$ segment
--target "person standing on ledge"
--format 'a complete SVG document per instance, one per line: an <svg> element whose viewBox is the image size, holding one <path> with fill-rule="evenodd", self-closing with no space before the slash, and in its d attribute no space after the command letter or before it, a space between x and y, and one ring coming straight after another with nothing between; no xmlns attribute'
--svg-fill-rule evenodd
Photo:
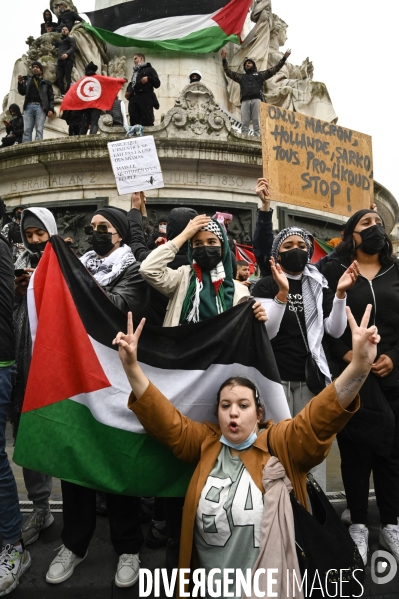
<svg viewBox="0 0 399 599"><path fill-rule="evenodd" d="M24 131L22 139L22 143L32 141L32 136L33 128L36 129L35 141L43 139L43 132L46 116L51 119L54 115L54 95L52 85L50 81L43 79L43 67L40 62L34 61L31 67L34 76L18 76L18 94L25 96L23 108L24 112Z"/></svg>
<svg viewBox="0 0 399 599"><path fill-rule="evenodd" d="M250 58L245 59L243 66L245 73L234 72L230 70L226 57L227 55L226 50L222 49L221 54L224 71L227 77L238 83L240 87L242 129L242 133L248 135L250 122L252 121L255 136L260 138L260 103L263 93L263 88L264 82L274 76L284 65L287 59L291 55L291 50L287 50L278 64L273 68L258 72L255 61Z"/></svg>
<svg viewBox="0 0 399 599"><path fill-rule="evenodd" d="M64 26L67 26L69 31L71 31L76 21L82 22L83 20L78 14L68 8L67 2L59 2L58 4L60 13L58 19L57 32L61 33Z"/></svg>
<svg viewBox="0 0 399 599"><path fill-rule="evenodd" d="M159 108L159 104L154 92L154 88L159 88L161 84L158 76L151 64L145 61L145 56L141 52L134 55L134 66L132 79L128 86L125 97L129 102L129 108L130 126L141 125L145 127L154 125L154 108Z"/></svg>
<svg viewBox="0 0 399 599"><path fill-rule="evenodd" d="M66 93L67 93L71 85L72 72L74 63L73 59L76 48L76 43L74 39L70 34L69 28L65 25L62 29L62 35L60 41L54 44L58 50L57 75L57 83L60 90L60 95L62 99ZM66 88L64 85L64 76L66 81Z"/></svg>

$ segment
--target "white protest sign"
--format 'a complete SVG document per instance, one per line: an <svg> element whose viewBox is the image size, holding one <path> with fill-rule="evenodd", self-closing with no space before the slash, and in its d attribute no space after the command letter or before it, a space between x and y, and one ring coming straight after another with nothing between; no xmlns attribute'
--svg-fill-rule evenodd
<svg viewBox="0 0 399 599"><path fill-rule="evenodd" d="M131 138L108 143L108 149L119 195L131 193L137 191L143 191L151 189L164 187L162 173L153 136L142 136L144 137Z"/></svg>

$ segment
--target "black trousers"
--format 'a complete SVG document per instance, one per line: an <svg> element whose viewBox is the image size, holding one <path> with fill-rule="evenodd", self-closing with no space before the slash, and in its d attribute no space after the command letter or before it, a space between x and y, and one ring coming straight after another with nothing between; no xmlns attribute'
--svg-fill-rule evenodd
<svg viewBox="0 0 399 599"><path fill-rule="evenodd" d="M133 126L138 124L144 126L153 126L155 118L154 116L153 101L153 93L143 93L137 95L131 96L129 102L129 109L130 125Z"/></svg>
<svg viewBox="0 0 399 599"><path fill-rule="evenodd" d="M64 59L58 59L57 66L57 84L60 90L61 95L63 95L68 91L71 84L71 78L73 66L73 60L70 58ZM64 86L64 76L66 81L66 89Z"/></svg>
<svg viewBox="0 0 399 599"><path fill-rule="evenodd" d="M399 508L399 417L396 416L395 434L392 452L389 458L385 458L370 451L365 444L361 445L353 441L345 434L345 430L337 435L337 439L341 456L341 470L347 501L347 505L351 512L351 518L353 523L367 524L369 483L371 472L373 472L376 499L380 514L380 524L398 524Z"/></svg>
<svg viewBox="0 0 399 599"><path fill-rule="evenodd" d="M82 121L80 129L80 135L86 135L90 125L90 134L97 134L98 130L98 123L101 113L100 109L91 108L89 109L83 110Z"/></svg>
<svg viewBox="0 0 399 599"><path fill-rule="evenodd" d="M83 557L87 550L96 526L96 491L70 482L61 481L63 500L63 519L64 525L62 533L62 540L64 545L79 557ZM116 552L119 556L123 554L135 554L139 552L144 540L139 521L140 498L136 497L105 493L109 520L111 541Z"/></svg>

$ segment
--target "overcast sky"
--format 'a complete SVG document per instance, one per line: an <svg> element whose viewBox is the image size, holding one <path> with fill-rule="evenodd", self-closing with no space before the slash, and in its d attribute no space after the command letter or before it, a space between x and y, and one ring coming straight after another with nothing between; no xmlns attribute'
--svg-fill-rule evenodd
<svg viewBox="0 0 399 599"><path fill-rule="evenodd" d="M374 176L399 200L399 167L397 163L398 149L394 143L399 137L399 124L392 111L397 105L398 78L396 72L396 63L398 52L394 50L399 18L399 4L397 0L336 0L329 2L318 0L274 0L273 10L289 24L287 47L292 49L291 61L299 65L308 55L315 65L314 78L326 84L341 125L373 136ZM2 76L0 82L0 99L8 92L14 61L27 51L25 41L29 35L39 35L43 11L48 3L44 0L20 0L16 3L17 17L4 14L0 26L0 54L2 58ZM79 12L94 10L95 0L75 0Z"/></svg>

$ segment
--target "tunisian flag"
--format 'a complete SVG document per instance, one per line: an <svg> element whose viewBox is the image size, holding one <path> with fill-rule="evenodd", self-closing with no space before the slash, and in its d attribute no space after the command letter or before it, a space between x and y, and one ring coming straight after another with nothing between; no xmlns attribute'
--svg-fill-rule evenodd
<svg viewBox="0 0 399 599"><path fill-rule="evenodd" d="M83 77L73 85L69 89L61 105L60 110L82 110L90 108L96 108L102 110L110 110L121 87L126 83L126 79L96 75Z"/></svg>

